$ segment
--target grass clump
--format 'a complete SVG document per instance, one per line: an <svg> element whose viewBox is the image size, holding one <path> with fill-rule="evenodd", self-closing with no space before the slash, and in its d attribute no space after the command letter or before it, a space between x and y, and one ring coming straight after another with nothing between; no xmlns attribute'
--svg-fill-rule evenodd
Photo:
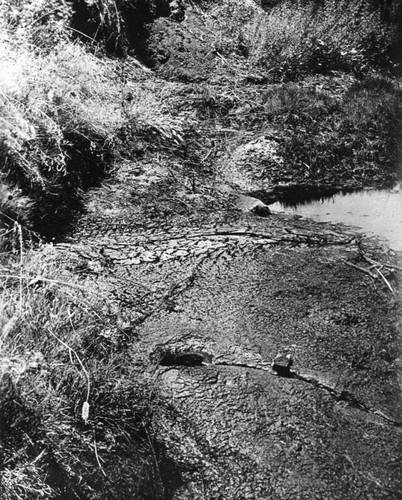
<svg viewBox="0 0 402 500"><path fill-rule="evenodd" d="M77 498L93 499L124 498L155 499L164 498L163 450L153 441L151 423L153 409L163 406L151 381L144 373L142 355L129 352L126 347L127 333L121 318L106 306L103 293L90 278L80 279L73 270L80 262L60 257L51 246L44 246L37 252L25 254L16 262L9 262L3 266L0 293L0 477L0 495L7 500L46 498L64 499Z"/></svg>
<svg viewBox="0 0 402 500"><path fill-rule="evenodd" d="M339 97L327 96L314 90L291 88L286 89L279 99L284 107L272 111L272 123L280 130L279 141L279 153L285 166L272 181L317 182L328 185L359 187L373 185L391 185L397 180L400 154L398 145L401 139L400 130L402 122L401 94L397 87L389 80L377 77L373 77L353 84Z"/></svg>
<svg viewBox="0 0 402 500"><path fill-rule="evenodd" d="M294 79L307 74L326 74L332 71L343 71L362 74L372 69L391 65L388 55L395 37L394 30L382 20L380 11L372 8L367 2L361 1L357 2L326 0L320 4L284 2L276 6L264 15L253 18L245 29L243 36L248 48L249 56L252 63L267 70L277 79Z"/></svg>
<svg viewBox="0 0 402 500"><path fill-rule="evenodd" d="M265 83L295 80L314 74L330 74L338 71L361 75L380 69L392 70L396 61L391 60L398 39L397 20L394 16L385 16L382 8L369 0L345 0L299 1L285 0L281 2L272 2L263 9L254 2L224 0L218 3L203 4L203 11L198 7L189 9L181 35L175 26L166 27L170 37L167 44L155 34L151 57L158 66L158 59L166 58L166 69L174 65L171 52L177 50L174 56L177 60L174 76L180 71L179 62L191 58L207 68L206 72L219 75L223 67L227 74L232 72L234 77L258 74ZM204 74L201 66L197 78ZM186 66L194 64L190 60Z"/></svg>
<svg viewBox="0 0 402 500"><path fill-rule="evenodd" d="M114 107L117 100L115 88L109 89L114 75L108 74L107 63L102 63L83 49L80 45L68 43L59 44L52 52L34 55L28 46L17 47L6 40L0 40L0 55L2 62L0 85L1 132L0 137L0 180L7 189L19 188L32 202L27 217L31 227L50 237L71 215L71 211L78 208L81 191L89 186L104 174L111 152L113 141L114 127L119 116ZM13 218L13 213L6 213L9 217Z"/></svg>

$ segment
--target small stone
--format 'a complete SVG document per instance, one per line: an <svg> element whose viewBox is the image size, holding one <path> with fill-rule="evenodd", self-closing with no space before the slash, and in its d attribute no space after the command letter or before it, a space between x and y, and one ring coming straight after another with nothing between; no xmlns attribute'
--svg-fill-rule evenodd
<svg viewBox="0 0 402 500"><path fill-rule="evenodd" d="M272 370L278 375L286 377L291 377L291 367L293 363L292 355L288 353L280 353L275 356L272 362Z"/></svg>
<svg viewBox="0 0 402 500"><path fill-rule="evenodd" d="M264 205L256 205L252 210L253 213L258 216L263 217L268 217L271 213L271 212L268 206Z"/></svg>

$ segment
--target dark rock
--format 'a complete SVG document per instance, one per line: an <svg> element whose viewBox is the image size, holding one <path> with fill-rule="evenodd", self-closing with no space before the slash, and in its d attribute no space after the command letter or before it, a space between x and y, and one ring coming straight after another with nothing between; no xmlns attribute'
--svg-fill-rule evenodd
<svg viewBox="0 0 402 500"><path fill-rule="evenodd" d="M293 360L291 354L287 353L280 353L276 355L272 362L272 369L277 375L285 377L291 377L291 368L293 364Z"/></svg>
<svg viewBox="0 0 402 500"><path fill-rule="evenodd" d="M265 217L270 215L270 211L267 205L261 201L253 197L244 195L239 195L237 201L237 208L245 212L251 212L259 216Z"/></svg>
<svg viewBox="0 0 402 500"><path fill-rule="evenodd" d="M264 205L256 205L252 210L253 213L258 216L263 217L268 217L271 213L271 212L268 206Z"/></svg>

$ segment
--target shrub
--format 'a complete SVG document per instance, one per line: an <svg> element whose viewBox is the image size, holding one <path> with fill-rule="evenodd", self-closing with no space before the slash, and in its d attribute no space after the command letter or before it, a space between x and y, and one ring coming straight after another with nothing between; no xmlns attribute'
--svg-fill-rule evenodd
<svg viewBox="0 0 402 500"><path fill-rule="evenodd" d="M360 74L374 68L390 65L388 54L395 36L393 29L381 19L380 11L371 9L365 0L357 2L326 0L317 5L310 3L297 3L286 1L276 6L264 15L255 16L244 29L243 37L247 44L251 62L269 71L275 79L293 79L306 74L325 73L332 71L349 71Z"/></svg>

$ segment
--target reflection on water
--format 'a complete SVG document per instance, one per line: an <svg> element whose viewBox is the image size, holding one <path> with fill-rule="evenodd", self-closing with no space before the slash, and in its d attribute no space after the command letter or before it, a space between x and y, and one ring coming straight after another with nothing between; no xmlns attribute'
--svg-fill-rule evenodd
<svg viewBox="0 0 402 500"><path fill-rule="evenodd" d="M339 193L332 196L313 201L312 200L290 205L280 202L270 205L271 211L281 211L292 214L298 214L318 221L327 222L342 223L359 227L365 232L386 238L394 250L402 251L402 189L400 185L390 190L364 190L356 192Z"/></svg>

